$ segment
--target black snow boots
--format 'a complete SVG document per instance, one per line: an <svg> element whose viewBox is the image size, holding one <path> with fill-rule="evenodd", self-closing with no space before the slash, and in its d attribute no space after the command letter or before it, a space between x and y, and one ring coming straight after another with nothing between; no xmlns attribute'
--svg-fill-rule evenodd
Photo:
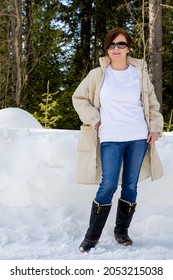
<svg viewBox="0 0 173 280"><path fill-rule="evenodd" d="M130 225L133 215L135 211L136 203L130 203L130 202L119 199L118 203L116 221L116 225L114 229L114 233L115 239L118 243L125 246L131 245L134 243L128 235L128 229Z"/></svg>
<svg viewBox="0 0 173 280"><path fill-rule="evenodd" d="M109 214L111 208L111 204L101 205L95 201L93 201L92 206L89 224L89 228L88 228L87 232L83 241L79 247L79 250L82 252L89 252L92 247L93 249L96 245L100 237L105 224Z"/></svg>

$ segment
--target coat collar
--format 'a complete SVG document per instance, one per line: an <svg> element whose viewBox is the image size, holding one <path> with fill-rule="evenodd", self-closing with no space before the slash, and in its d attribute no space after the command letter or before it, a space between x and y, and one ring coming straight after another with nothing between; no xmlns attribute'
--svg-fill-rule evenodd
<svg viewBox="0 0 173 280"><path fill-rule="evenodd" d="M144 68L145 64L144 60L142 59L138 59L130 57L132 56L127 56L127 63L132 65L142 70ZM107 66L108 68L109 63L110 65L110 60L109 56L103 56L105 57L100 57L99 59L100 65L103 71L104 71Z"/></svg>

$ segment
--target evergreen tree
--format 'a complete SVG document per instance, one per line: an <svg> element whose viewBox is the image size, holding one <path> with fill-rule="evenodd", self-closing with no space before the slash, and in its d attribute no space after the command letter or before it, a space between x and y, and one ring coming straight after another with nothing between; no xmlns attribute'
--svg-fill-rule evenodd
<svg viewBox="0 0 173 280"><path fill-rule="evenodd" d="M79 129L81 123L72 105L72 95L78 85L91 69L99 66L99 57L104 55L103 48L103 44L106 33L116 26L124 28L129 32L133 39L133 45L130 55L134 57L147 59L148 64L151 57L149 38L149 5L152 1L110 0L105 1L103 0L65 0L5 0L0 2L0 108L12 106L22 107L39 118L43 124L44 112L48 117L47 124L51 127L56 128ZM173 61L172 57L173 49L173 9L172 0L166 0L161 3L162 9L163 47L159 50L162 56L163 72L163 103L162 105L165 121L169 122L173 101L172 87L173 79ZM47 86L49 80L50 82L49 94L47 92ZM153 68L153 74L155 74L155 68ZM161 84L158 89L161 90ZM51 125L51 118L53 121Z"/></svg>

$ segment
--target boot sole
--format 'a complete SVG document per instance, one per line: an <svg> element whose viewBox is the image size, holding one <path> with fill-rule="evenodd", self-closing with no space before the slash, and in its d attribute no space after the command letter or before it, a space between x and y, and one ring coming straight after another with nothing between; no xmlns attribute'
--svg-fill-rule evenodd
<svg viewBox="0 0 173 280"><path fill-rule="evenodd" d="M118 243L124 246L132 246L133 244L133 242L127 241L128 242Z"/></svg>
<svg viewBox="0 0 173 280"><path fill-rule="evenodd" d="M115 236L115 241L119 244L125 246L129 246L133 245L133 241L131 240L127 240L123 242L120 242Z"/></svg>
<svg viewBox="0 0 173 280"><path fill-rule="evenodd" d="M85 240L80 244L79 249L79 251L82 253L86 252L89 253L89 252L92 248L96 248L95 247L98 243L98 241L89 241Z"/></svg>

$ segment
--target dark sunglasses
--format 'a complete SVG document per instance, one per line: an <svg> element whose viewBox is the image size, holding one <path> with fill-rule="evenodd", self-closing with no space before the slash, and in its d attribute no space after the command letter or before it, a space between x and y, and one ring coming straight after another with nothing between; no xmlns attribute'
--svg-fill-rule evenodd
<svg viewBox="0 0 173 280"><path fill-rule="evenodd" d="M114 42L110 43L109 47L107 48L109 49L112 50L110 49L115 49L116 45L119 49L123 49L127 47L129 45L125 42L122 41L115 43Z"/></svg>

